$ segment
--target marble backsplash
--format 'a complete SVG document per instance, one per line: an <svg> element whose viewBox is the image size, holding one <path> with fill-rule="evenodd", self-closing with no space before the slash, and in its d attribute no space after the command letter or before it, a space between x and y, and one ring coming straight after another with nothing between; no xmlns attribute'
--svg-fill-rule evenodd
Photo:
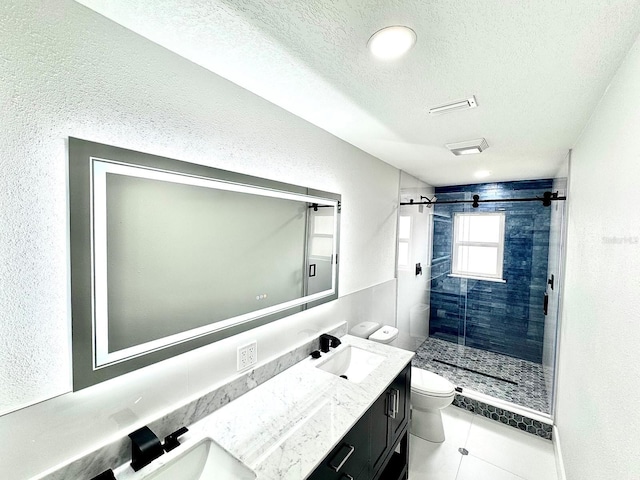
<svg viewBox="0 0 640 480"><path fill-rule="evenodd" d="M318 348L318 339L313 339L282 355L270 361L232 379L227 383L194 400L189 402L147 425L160 439L183 426L192 424L198 421L307 357L314 350ZM46 472L35 478L50 480L63 480L71 478L91 478L110 468L114 468L130 460L131 454L131 443L129 437L125 436L83 457L73 461L63 467L51 472ZM326 332L339 337L344 336L347 332L347 326L346 322Z"/></svg>

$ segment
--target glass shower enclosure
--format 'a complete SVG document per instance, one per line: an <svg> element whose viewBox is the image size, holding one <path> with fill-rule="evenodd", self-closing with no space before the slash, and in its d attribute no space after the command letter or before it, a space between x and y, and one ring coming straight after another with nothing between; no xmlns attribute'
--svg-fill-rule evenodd
<svg viewBox="0 0 640 480"><path fill-rule="evenodd" d="M417 350L417 360L427 368L449 378L458 386L503 400L546 415L552 414L557 333L563 258L564 200L558 200L542 203L546 192L552 192L561 198L565 195L566 179L550 179L435 188L437 200L430 206L432 239L429 246L430 260L425 269L428 273L429 287L428 337ZM524 201L535 197L540 201Z"/></svg>

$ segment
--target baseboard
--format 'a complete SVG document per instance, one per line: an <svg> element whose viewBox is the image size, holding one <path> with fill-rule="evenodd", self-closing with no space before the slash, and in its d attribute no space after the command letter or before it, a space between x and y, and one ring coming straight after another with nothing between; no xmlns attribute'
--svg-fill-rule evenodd
<svg viewBox="0 0 640 480"><path fill-rule="evenodd" d="M557 472L558 480L567 480L562 454L559 433L556 425L554 425L553 430L552 441L553 441Z"/></svg>

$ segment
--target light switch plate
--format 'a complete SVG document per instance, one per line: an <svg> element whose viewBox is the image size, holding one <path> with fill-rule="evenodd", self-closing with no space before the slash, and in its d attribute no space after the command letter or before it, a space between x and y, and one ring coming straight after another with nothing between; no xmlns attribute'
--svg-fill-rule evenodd
<svg viewBox="0 0 640 480"><path fill-rule="evenodd" d="M243 346L238 347L237 352L237 370L240 371L244 370L256 364L257 362L257 343L258 342L254 341L250 343Z"/></svg>

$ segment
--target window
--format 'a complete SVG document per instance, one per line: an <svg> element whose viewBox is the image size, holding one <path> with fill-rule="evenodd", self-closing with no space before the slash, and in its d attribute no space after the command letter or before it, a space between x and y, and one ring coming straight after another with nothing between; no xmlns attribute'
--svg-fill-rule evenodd
<svg viewBox="0 0 640 480"><path fill-rule="evenodd" d="M480 213L455 213L453 246L452 275L485 279L493 279L502 280L503 267L504 235L505 216L504 212L484 212Z"/></svg>
<svg viewBox="0 0 640 480"><path fill-rule="evenodd" d="M320 209L316 212L310 212L311 223L310 242L310 256L327 259L331 259L334 252L334 212L329 209Z"/></svg>
<svg viewBox="0 0 640 480"><path fill-rule="evenodd" d="M398 239L398 268L407 268L409 263L411 230L411 216L399 216Z"/></svg>

